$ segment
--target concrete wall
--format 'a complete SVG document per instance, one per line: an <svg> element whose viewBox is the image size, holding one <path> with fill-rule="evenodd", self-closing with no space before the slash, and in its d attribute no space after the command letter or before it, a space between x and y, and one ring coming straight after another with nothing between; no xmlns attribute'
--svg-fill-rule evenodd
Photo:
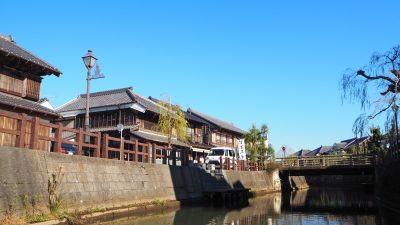
<svg viewBox="0 0 400 225"><path fill-rule="evenodd" d="M143 163L127 162L123 161L74 156L23 149L0 147L0 215L11 206L21 213L30 208L33 199L37 204L36 208L46 209L48 204L48 180L61 169L64 177L59 189L63 209L84 209L125 206L130 204L160 200L184 200L202 197L202 192L206 186L205 182L210 175L201 169L193 167L181 167ZM280 190L278 172L247 172L229 171L225 172L226 182L232 185L239 182L245 187L254 190Z"/></svg>
<svg viewBox="0 0 400 225"><path fill-rule="evenodd" d="M359 187L363 184L374 184L374 175L318 175L316 176L288 176L289 181L289 185L290 185L292 189L305 189L315 187L355 187Z"/></svg>
<svg viewBox="0 0 400 225"><path fill-rule="evenodd" d="M281 187L278 169L273 171L233 171L223 171L224 176L226 180L231 187L238 187L238 188L242 187L249 188L255 192L267 192L280 191Z"/></svg>

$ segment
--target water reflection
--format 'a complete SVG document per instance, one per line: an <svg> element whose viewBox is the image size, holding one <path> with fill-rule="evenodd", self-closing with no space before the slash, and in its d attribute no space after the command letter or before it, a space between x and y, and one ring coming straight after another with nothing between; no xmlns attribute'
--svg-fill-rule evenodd
<svg viewBox="0 0 400 225"><path fill-rule="evenodd" d="M362 190L307 190L284 194L278 193L268 195L249 200L250 206L241 209L231 210L222 208L208 207L185 207L175 211L166 212L145 216L124 218L126 219L101 224L134 225L184 225L188 224L193 225L275 225L298 224L306 225L323 224L353 225L353 224L376 225L383 225L400 224L399 221L393 221L397 216L390 215L384 210L375 205L374 197L372 193L367 193Z"/></svg>

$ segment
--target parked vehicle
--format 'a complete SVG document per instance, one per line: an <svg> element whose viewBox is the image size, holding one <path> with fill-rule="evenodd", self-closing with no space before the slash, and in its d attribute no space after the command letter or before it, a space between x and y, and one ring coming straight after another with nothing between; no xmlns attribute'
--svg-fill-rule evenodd
<svg viewBox="0 0 400 225"><path fill-rule="evenodd" d="M61 147L61 153L71 155L75 155L76 151L76 146L71 144L62 144Z"/></svg>
<svg viewBox="0 0 400 225"><path fill-rule="evenodd" d="M227 159L228 160L229 160L231 164L231 167L233 167L236 157L236 153L234 149L233 148L223 147L215 147L217 148L212 148L210 153L206 156L205 163L207 164L207 168L210 168L210 165L213 164L215 165L215 168L220 168L220 162L222 156L222 163L225 163Z"/></svg>

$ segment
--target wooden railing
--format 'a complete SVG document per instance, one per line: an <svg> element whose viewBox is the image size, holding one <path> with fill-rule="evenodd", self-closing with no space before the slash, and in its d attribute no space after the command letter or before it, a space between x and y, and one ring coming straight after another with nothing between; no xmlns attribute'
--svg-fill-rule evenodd
<svg viewBox="0 0 400 225"><path fill-rule="evenodd" d="M376 156L364 155L340 155L336 156L330 155L325 155L323 156L309 156L295 157L277 158L275 162L279 164L283 167L319 167L340 166L355 166L374 165L377 161Z"/></svg>
<svg viewBox="0 0 400 225"><path fill-rule="evenodd" d="M248 160L239 160L221 156L220 159L220 168L223 170L230 170L249 171L261 171L266 169L264 162L252 162Z"/></svg>
<svg viewBox="0 0 400 225"><path fill-rule="evenodd" d="M133 141L112 137L107 134L102 134L99 132L85 132L82 128L74 129L66 127L61 123L54 124L40 119L39 117L30 117L25 114L19 114L0 111L0 146L7 146L34 149L54 152L105 158L139 162L151 163L168 164L169 160L176 161L174 154L170 155L166 146L140 142L137 140ZM66 146L72 148L72 152L66 152Z"/></svg>
<svg viewBox="0 0 400 225"><path fill-rule="evenodd" d="M103 154L102 158L118 159L120 160L151 163L156 163L157 159L161 159L160 164L167 164L167 158L168 160L167 151L167 147L149 143L143 143L136 140L135 141L125 140L120 138L110 137L109 134L103 134L102 149Z"/></svg>
<svg viewBox="0 0 400 225"><path fill-rule="evenodd" d="M43 150L51 150L55 152L61 152L63 144L69 144L76 147L75 155L82 155L84 147L87 150L89 155L96 157L100 157L101 135L100 133L92 133L83 131L83 129L73 129L65 127L60 123L55 124L44 121L37 117L29 117L25 114L17 114L0 111L0 117L2 117L2 124L0 124L0 133L6 141L3 141L0 145ZM75 141L71 141L63 138L63 132L67 132L74 136ZM87 143L84 142L84 136L88 136L90 141Z"/></svg>

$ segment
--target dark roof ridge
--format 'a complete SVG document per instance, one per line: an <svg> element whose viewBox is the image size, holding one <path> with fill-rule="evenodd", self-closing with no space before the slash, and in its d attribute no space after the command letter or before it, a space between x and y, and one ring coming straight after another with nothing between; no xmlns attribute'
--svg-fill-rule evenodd
<svg viewBox="0 0 400 225"><path fill-rule="evenodd" d="M201 118L208 121L213 124L224 129L230 130L239 133L244 134L247 132L237 127L232 123L219 119L213 116L210 116L192 109L193 108L189 108L186 110L190 113L192 113Z"/></svg>
<svg viewBox="0 0 400 225"><path fill-rule="evenodd" d="M102 91L90 93L90 96L93 97L112 94L123 92L127 92L128 90L132 90L132 87L127 87L125 88L121 88L109 90ZM86 94L80 94L78 97L82 98L86 98Z"/></svg>

